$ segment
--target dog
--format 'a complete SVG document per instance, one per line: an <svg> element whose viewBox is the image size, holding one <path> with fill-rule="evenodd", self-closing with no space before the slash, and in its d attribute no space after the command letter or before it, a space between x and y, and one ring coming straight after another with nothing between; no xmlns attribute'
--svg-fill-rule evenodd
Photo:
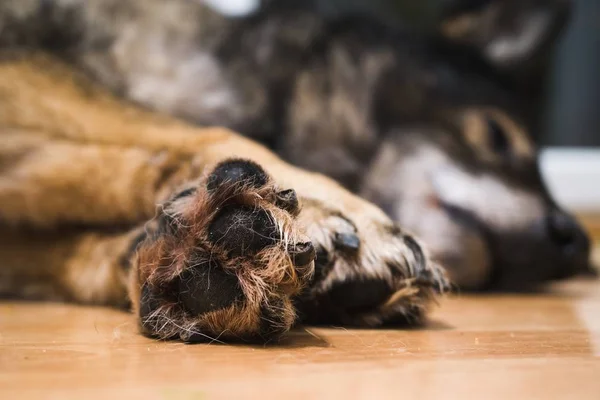
<svg viewBox="0 0 600 400"><path fill-rule="evenodd" d="M419 240L401 229L378 208L352 194L324 176L293 167L262 146L224 128L201 128L122 101L102 87L94 84L80 71L63 61L68 57L27 49L26 39L17 50L5 42L0 67L0 133L0 157L2 168L0 186L1 254L0 291L3 296L131 307L144 334L155 338L194 341L276 340L298 320L377 327L384 323L420 323L435 298L450 287L443 268L431 260ZM21 26L13 26L10 32L18 34ZM24 23L39 29L44 25Z"/></svg>
<svg viewBox="0 0 600 400"><path fill-rule="evenodd" d="M243 340L277 338L294 324L297 315L305 322L376 326L386 323L422 321L430 301L450 287L440 261L456 284L466 288L515 288L566 277L586 268L590 242L576 221L554 204L538 173L535 150L521 128L509 94L496 86L448 44L420 42L360 16L330 20L303 8L280 7L277 3L250 17L231 20L199 3L186 1L26 1L3 3L0 42L4 49L1 73L2 176L0 216L4 229L1 293L30 298L55 298L95 304L133 305L143 333L160 338ZM286 163L257 143L258 140L304 171ZM349 189L380 205L387 213L350 193ZM243 133L249 140L210 125L218 125ZM82 71L102 85L102 90L88 81ZM329 175L346 188L326 178L309 170ZM431 255L415 237L424 238ZM117 101L115 95L138 105Z"/></svg>

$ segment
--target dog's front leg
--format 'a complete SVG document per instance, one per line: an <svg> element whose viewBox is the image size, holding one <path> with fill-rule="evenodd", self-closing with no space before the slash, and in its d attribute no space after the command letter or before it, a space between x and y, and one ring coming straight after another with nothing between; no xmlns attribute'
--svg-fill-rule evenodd
<svg viewBox="0 0 600 400"><path fill-rule="evenodd" d="M153 301L158 298L178 307L187 302L176 294L193 293L186 307L195 315L205 312L195 301L210 290L202 282L202 271L222 270L236 278L244 298L253 298L240 326L238 292L231 284L236 301L222 306L234 313L217 317L212 326L242 337L256 335L262 320L273 321L268 332L282 333L294 321L290 300L293 296L306 321L374 326L395 321L421 322L434 295L447 289L447 281L441 268L430 261L425 250L415 239L395 225L377 207L353 195L328 178L290 166L262 146L224 129L198 128L124 104L58 63L36 57L0 62L1 88L0 121L3 136L14 141L15 147L5 147L1 150L4 186L0 188L8 197L28 188L21 201L0 202L0 214L17 225L56 226L78 224L94 229L141 223L152 216L157 203L167 210L162 227L139 251L139 274L134 280L139 292L130 292L133 303L145 298L152 316L158 317L165 303ZM213 166L226 165L224 184L210 187ZM243 166L231 169L223 162L233 156L250 158L258 164L242 161ZM58 160L52 158L56 145L71 149ZM314 248L317 257L314 278L308 283L310 267ZM50 207L40 205L49 199L63 199ZM175 331L160 329L153 332L163 337ZM219 268L213 266L212 254L217 255ZM173 321L173 314L167 313L163 322ZM176 324L191 332L190 325ZM188 286L179 286L181 276ZM268 317L261 309L275 313ZM83 168L96 173L80 173ZM297 292L307 282L306 290ZM69 185L59 184L68 178ZM79 165L68 163L76 159Z"/></svg>

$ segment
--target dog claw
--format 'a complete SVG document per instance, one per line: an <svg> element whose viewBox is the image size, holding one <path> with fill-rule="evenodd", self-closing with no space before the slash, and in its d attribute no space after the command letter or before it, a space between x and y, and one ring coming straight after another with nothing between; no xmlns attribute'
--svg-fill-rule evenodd
<svg viewBox="0 0 600 400"><path fill-rule="evenodd" d="M302 266L307 265L313 261L316 257L316 252L314 246L311 242L304 243L298 243L292 246L287 250L293 262L294 266Z"/></svg>
<svg viewBox="0 0 600 400"><path fill-rule="evenodd" d="M334 240L336 247L347 250L355 251L359 249L360 245L360 239L356 234L352 233L336 233Z"/></svg>

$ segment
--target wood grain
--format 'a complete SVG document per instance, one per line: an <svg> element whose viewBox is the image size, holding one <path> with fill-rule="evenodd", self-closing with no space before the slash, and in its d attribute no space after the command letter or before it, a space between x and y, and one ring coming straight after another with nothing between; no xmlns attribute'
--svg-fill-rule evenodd
<svg viewBox="0 0 600 400"><path fill-rule="evenodd" d="M114 310L56 304L0 303L0 399L169 399L272 398L298 399L315 398L479 398L600 399L600 282L580 281L555 286L549 292L532 295L456 296L444 300L442 306L434 312L431 323L425 329L349 330L338 328L310 328L293 332L278 346L221 345L217 344L187 345L179 343L156 342L138 335L131 315Z"/></svg>

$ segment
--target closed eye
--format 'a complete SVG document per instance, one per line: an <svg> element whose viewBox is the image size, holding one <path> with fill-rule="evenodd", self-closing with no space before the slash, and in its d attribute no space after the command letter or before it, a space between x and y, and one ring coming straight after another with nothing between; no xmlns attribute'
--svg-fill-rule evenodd
<svg viewBox="0 0 600 400"><path fill-rule="evenodd" d="M503 156L507 156L510 152L510 142L508 137L502 126L495 120L491 118L487 117L486 120L488 138L488 142L492 151L497 154Z"/></svg>

